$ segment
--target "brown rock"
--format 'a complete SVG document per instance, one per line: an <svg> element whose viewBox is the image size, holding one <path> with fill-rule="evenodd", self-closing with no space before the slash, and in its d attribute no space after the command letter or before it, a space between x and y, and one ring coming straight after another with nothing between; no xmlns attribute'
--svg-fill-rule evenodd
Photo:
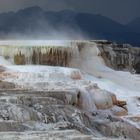
<svg viewBox="0 0 140 140"><path fill-rule="evenodd" d="M11 89L15 88L15 85L12 83L8 82L0 81L0 89Z"/></svg>
<svg viewBox="0 0 140 140"><path fill-rule="evenodd" d="M81 75L79 71L73 71L70 76L72 79L76 80L80 80L81 79Z"/></svg>
<svg viewBox="0 0 140 140"><path fill-rule="evenodd" d="M116 105L117 103L117 99L115 94L111 93L110 93L112 100L113 105Z"/></svg>
<svg viewBox="0 0 140 140"><path fill-rule="evenodd" d="M127 118L135 122L140 122L140 115L135 115L137 116L127 117Z"/></svg>
<svg viewBox="0 0 140 140"><path fill-rule="evenodd" d="M0 65L0 72L4 72L5 70L5 68L4 67Z"/></svg>
<svg viewBox="0 0 140 140"><path fill-rule="evenodd" d="M127 105L126 101L120 101L118 100L116 105L120 107L125 107L123 106Z"/></svg>
<svg viewBox="0 0 140 140"><path fill-rule="evenodd" d="M128 113L129 112L125 109L121 107L115 105L115 106L112 107L111 111L114 115L119 116L126 116Z"/></svg>

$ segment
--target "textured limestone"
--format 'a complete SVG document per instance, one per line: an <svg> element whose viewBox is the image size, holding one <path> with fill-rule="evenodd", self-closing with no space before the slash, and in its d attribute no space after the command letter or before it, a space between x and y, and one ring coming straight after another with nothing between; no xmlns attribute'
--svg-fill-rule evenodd
<svg viewBox="0 0 140 140"><path fill-rule="evenodd" d="M14 89L15 88L15 84L8 82L4 81L0 81L0 89Z"/></svg>
<svg viewBox="0 0 140 140"><path fill-rule="evenodd" d="M128 113L127 109L117 106L113 106L111 109L112 113L117 116L126 116Z"/></svg>
<svg viewBox="0 0 140 140"><path fill-rule="evenodd" d="M5 68L2 66L0 66L0 73L5 71Z"/></svg>
<svg viewBox="0 0 140 140"><path fill-rule="evenodd" d="M52 138L60 138L58 136L64 132L72 131L71 135L74 135L74 137L70 136L66 139L76 139L83 140L81 139L88 140L93 139L105 140L109 140L109 138L104 138L104 136L108 136L113 138L117 136L116 140L120 140L127 136L127 139L132 138L128 133L130 130L130 129L123 126L123 123L119 120L116 121L114 118L109 117L109 114L111 115L111 113L103 113L105 111L98 112L94 114L88 113L82 110L73 104L65 101L65 94L74 94L73 91L65 91L60 92L50 91L49 92L43 91L30 91L16 90L9 91L0 91L0 136L4 136L4 131L9 131L9 134L2 140L8 140L8 136L13 138L15 140L16 136L18 139L26 139L25 135L20 137L20 133L22 135L24 131L28 131L27 134L29 134L32 130L32 138L34 138L34 131L39 131L39 133L36 137L40 140L42 140L42 134L47 132L51 133L56 131L54 130L59 130L59 134L57 132L55 137L53 134ZM118 126L117 124L112 128L113 123L120 123L120 131L126 131L127 133L123 134L123 132L117 132L117 135L115 132ZM136 133L139 138L140 134L133 128L134 133ZM107 125L106 132L103 131L104 125ZM18 136L17 133L10 133L12 131L19 131ZM65 140L67 136L66 132L63 137ZM75 136L74 132L78 132L80 134ZM135 135L134 140L138 140ZM100 122L97 128L96 126ZM47 137L47 133L46 135L43 137ZM49 134L48 138L51 138ZM99 118L101 120L98 122ZM128 125L128 127L132 127Z"/></svg>
<svg viewBox="0 0 140 140"><path fill-rule="evenodd" d="M105 137L110 137L118 139L127 139L131 138L135 140L139 140L140 135L139 130L125 122L117 116L122 116L127 115L127 109L125 109L126 102L121 102L117 100L115 95L105 90L101 90L95 82L94 84L88 81L84 81L83 76L80 71L76 70L70 72L67 68L63 74L63 70L59 71L60 68L56 67L54 72L52 68L44 67L44 69L39 65L39 71L33 67L24 67L16 66L11 72L2 74L0 76L6 79L7 77L8 80L17 84L22 84L25 86L19 90L12 89L8 91L9 84L7 87L2 87L0 93L0 132L1 130L0 137L5 135L1 135L3 131L19 131L18 136L16 132L6 136L12 137L11 139L39 139L37 140L46 139L80 139L101 139L110 139ZM35 52L31 50L33 53L33 57L29 59L24 58L25 48L17 50L16 52L18 55L14 55L15 60L17 64L25 64L24 59L26 59L26 62L30 62L31 59L34 64L49 64L56 65L63 61L63 67L69 62L65 55L65 51L62 52L64 57L60 57L60 52L56 48L53 50L50 49L47 53L45 48L41 47L41 57L40 55L40 51ZM90 57L84 56L82 52L86 51L87 55L94 55L97 57L96 45L92 44L87 44L78 42L79 43L75 43L79 51L84 58L85 62L84 65L88 62ZM23 91L30 85L30 91ZM18 69L20 71L15 72L14 69ZM43 132L45 132L45 136L41 136ZM72 129L72 133L65 133L66 132L71 131ZM49 74L46 72L51 71ZM32 134L29 132L33 131ZM26 134L23 132L26 131ZM40 133L36 133L40 131ZM64 132L64 136L62 133ZM115 119L114 114L116 117Z"/></svg>
<svg viewBox="0 0 140 140"><path fill-rule="evenodd" d="M3 43L5 44L0 44L0 56L2 56L7 60L14 64L18 65L31 64L39 64L43 65L60 66L68 66L68 63L73 55L77 52L76 47L71 46L70 42L65 43L60 45L59 42L55 44L46 44L44 41L42 45L37 43L36 41L29 41L26 45L26 41L20 41L18 42L20 43L7 41Z"/></svg>
<svg viewBox="0 0 140 140"><path fill-rule="evenodd" d="M75 130L55 130L53 131L49 131L39 132L41 131L33 132L27 132L29 133L23 132L18 132L8 133L10 132L6 133L7 132L0 133L0 140L127 140L123 138L114 139L116 138L97 138L90 135L91 136L85 135Z"/></svg>
<svg viewBox="0 0 140 140"><path fill-rule="evenodd" d="M105 63L110 67L116 70L123 70L133 72L140 73L140 48L134 47L128 44L117 44L112 42L106 41L96 41L97 45L98 43L98 48L99 48L101 52L100 54L104 59Z"/></svg>

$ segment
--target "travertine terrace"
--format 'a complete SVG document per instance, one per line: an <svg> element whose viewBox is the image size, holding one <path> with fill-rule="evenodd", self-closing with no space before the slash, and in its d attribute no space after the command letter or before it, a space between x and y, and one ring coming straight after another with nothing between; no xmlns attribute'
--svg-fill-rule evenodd
<svg viewBox="0 0 140 140"><path fill-rule="evenodd" d="M85 140L108 140L112 139L117 140L130 139L139 140L140 136L140 123L139 119L140 113L139 102L140 79L139 75L124 71L118 71L111 65L112 60L108 65L107 59L103 53L103 47L102 50L99 42L95 41L35 41L0 41L0 125L0 139L4 140L19 139L19 140L32 139L42 140L49 139L63 139L74 140L78 139Z"/></svg>

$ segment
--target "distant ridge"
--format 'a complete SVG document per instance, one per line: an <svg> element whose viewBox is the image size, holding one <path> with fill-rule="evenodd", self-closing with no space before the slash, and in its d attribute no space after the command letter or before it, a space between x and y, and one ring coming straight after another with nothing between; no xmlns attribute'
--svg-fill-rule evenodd
<svg viewBox="0 0 140 140"><path fill-rule="evenodd" d="M137 18L127 24L127 27L130 28L132 28L130 29L136 32L140 33L140 17L138 18Z"/></svg>
<svg viewBox="0 0 140 140"><path fill-rule="evenodd" d="M46 11L37 6L33 6L35 7L31 7L23 9L22 9L16 12L12 12L4 13L0 14L0 38L2 39L8 37L9 34L19 34L23 35L28 38L28 36L32 35L34 36L38 34L42 37L44 34L44 36L52 32L59 31L57 32L65 30L63 31L67 33L68 33L72 30L73 34L78 32L87 36L88 39L104 39L112 41L116 41L122 43L129 43L135 46L140 46L140 19L133 21L127 25L123 25L101 15L97 15L86 13L78 13L73 11L67 10L60 11L58 12L50 11ZM66 30L69 29L69 31ZM74 40L74 35L73 38Z"/></svg>

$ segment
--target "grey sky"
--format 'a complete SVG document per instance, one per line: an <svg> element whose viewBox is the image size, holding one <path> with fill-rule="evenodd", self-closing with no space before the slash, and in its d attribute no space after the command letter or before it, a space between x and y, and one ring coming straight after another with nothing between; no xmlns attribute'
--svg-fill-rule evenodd
<svg viewBox="0 0 140 140"><path fill-rule="evenodd" d="M140 0L0 0L0 12L15 11L19 10L19 9L36 5L38 5L43 8L47 10L57 10L70 9L78 11L94 13L95 14L100 14L111 18L117 21L122 23L126 23L133 19L137 17L140 17Z"/></svg>

